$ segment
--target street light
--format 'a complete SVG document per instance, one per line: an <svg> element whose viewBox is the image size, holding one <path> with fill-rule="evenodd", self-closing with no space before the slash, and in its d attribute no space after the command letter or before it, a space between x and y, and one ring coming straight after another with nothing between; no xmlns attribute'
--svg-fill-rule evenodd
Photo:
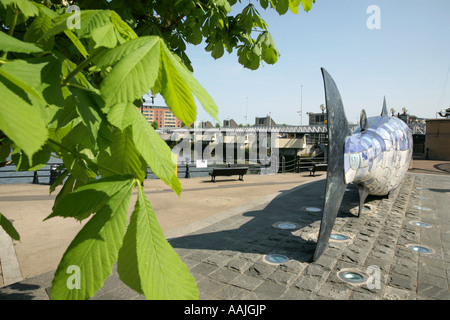
<svg viewBox="0 0 450 320"><path fill-rule="evenodd" d="M297 112L300 116L300 125L302 125L302 98L303 94L302 93L303 89L303 85L301 83L301 100L300 111L297 111Z"/></svg>
<svg viewBox="0 0 450 320"><path fill-rule="evenodd" d="M390 111L392 115L393 117L395 113L395 109L393 108L391 108Z"/></svg>

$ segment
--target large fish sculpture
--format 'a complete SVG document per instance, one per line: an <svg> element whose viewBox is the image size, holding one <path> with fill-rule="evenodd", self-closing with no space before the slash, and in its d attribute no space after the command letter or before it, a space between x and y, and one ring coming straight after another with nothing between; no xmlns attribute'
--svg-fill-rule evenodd
<svg viewBox="0 0 450 320"><path fill-rule="evenodd" d="M360 201L358 217L368 195L374 195L385 196L398 187L408 169L412 154L413 142L411 131L401 119L388 116L385 98L380 116L367 118L365 111L361 111L360 126L352 133L350 132L341 97L334 81L326 70L322 68L328 118L327 122L328 128L328 164L325 200L317 245L313 257L313 261L317 260L327 246L338 211L340 207L347 184L352 182L358 188Z"/></svg>

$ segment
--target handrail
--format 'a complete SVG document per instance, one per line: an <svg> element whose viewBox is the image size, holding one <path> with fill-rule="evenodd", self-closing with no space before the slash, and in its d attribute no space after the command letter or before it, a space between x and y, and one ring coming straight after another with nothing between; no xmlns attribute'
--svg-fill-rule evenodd
<svg viewBox="0 0 450 320"><path fill-rule="evenodd" d="M61 162L49 162L43 167L37 170L33 171L11 169L17 167L13 164L0 168L0 184L3 179L33 179L32 183L37 184L40 178L50 178L50 182L55 179L60 174L56 172L52 175L52 169L56 165L64 164ZM283 157L280 158L278 173L291 172L300 172L304 169L311 166L315 163L323 163L324 158L311 157L305 158L295 158L291 160L287 160ZM184 161L178 164L177 172L179 177L183 176L188 177L189 173L202 174L208 174L215 166L219 168L228 165L227 163L215 164L211 164L206 168L197 168L194 162L188 162L187 166ZM244 164L232 164L231 167L246 165L248 168L249 173L254 173L259 172L260 169L270 165L270 161L266 165L264 159L250 159ZM154 173L147 167L147 175L151 175ZM18 173L13 175L5 175L5 173Z"/></svg>

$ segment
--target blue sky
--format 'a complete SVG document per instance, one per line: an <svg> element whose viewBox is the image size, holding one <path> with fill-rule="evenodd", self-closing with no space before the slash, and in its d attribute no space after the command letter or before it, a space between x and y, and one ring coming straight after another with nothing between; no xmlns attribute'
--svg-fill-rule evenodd
<svg viewBox="0 0 450 320"><path fill-rule="evenodd" d="M403 107L408 108L408 113L426 118L435 118L438 110L450 107L450 78L444 88L450 64L450 0L317 0L310 12L299 11L298 16L290 12L280 17L275 10L260 8L258 3L254 2L262 16L269 25L269 29L281 54L276 64L262 66L256 71L245 69L238 63L236 53L226 54L216 61L205 51L203 44L190 47L187 52L192 61L195 77L214 99L219 108L219 121L230 118L239 123L254 124L255 118L270 115L278 124L299 125L301 118L299 112L302 104L304 126L308 121L307 112L320 112L320 104L324 103L324 92L320 68L324 67L334 79L340 91L348 120L355 124L363 107L368 116L380 115L384 95L389 109L393 108L400 112ZM380 29L370 30L365 23L372 15L366 11L371 4L380 7ZM213 119L198 105L198 120L204 121ZM154 104L165 104L159 96ZM248 1L243 0L241 4L246 5Z"/></svg>

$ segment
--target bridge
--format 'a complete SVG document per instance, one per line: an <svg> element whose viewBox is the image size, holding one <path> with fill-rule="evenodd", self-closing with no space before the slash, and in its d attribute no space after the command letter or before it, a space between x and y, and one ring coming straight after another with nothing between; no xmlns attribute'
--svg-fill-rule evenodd
<svg viewBox="0 0 450 320"><path fill-rule="evenodd" d="M260 132L274 132L290 134L302 133L306 134L313 133L327 133L327 125L302 125L300 126L263 126L241 127L231 127L209 128L161 128L156 130L162 137L168 134L177 133L185 133L187 129L191 133L201 131L206 131L228 133L232 134L235 133ZM425 134L426 130L426 125L422 123L412 123L408 124L413 134ZM349 126L350 131L353 132L359 125L351 124Z"/></svg>
<svg viewBox="0 0 450 320"><path fill-rule="evenodd" d="M231 127L209 128L162 128L155 130L161 135L170 134L180 132L186 132L187 129L191 133L202 130L207 131L215 132L219 131L225 133L235 133L258 132L268 132L289 133L327 133L327 125L304 125L300 126L263 126L241 127ZM352 131L356 129L357 125L350 125L349 127Z"/></svg>

